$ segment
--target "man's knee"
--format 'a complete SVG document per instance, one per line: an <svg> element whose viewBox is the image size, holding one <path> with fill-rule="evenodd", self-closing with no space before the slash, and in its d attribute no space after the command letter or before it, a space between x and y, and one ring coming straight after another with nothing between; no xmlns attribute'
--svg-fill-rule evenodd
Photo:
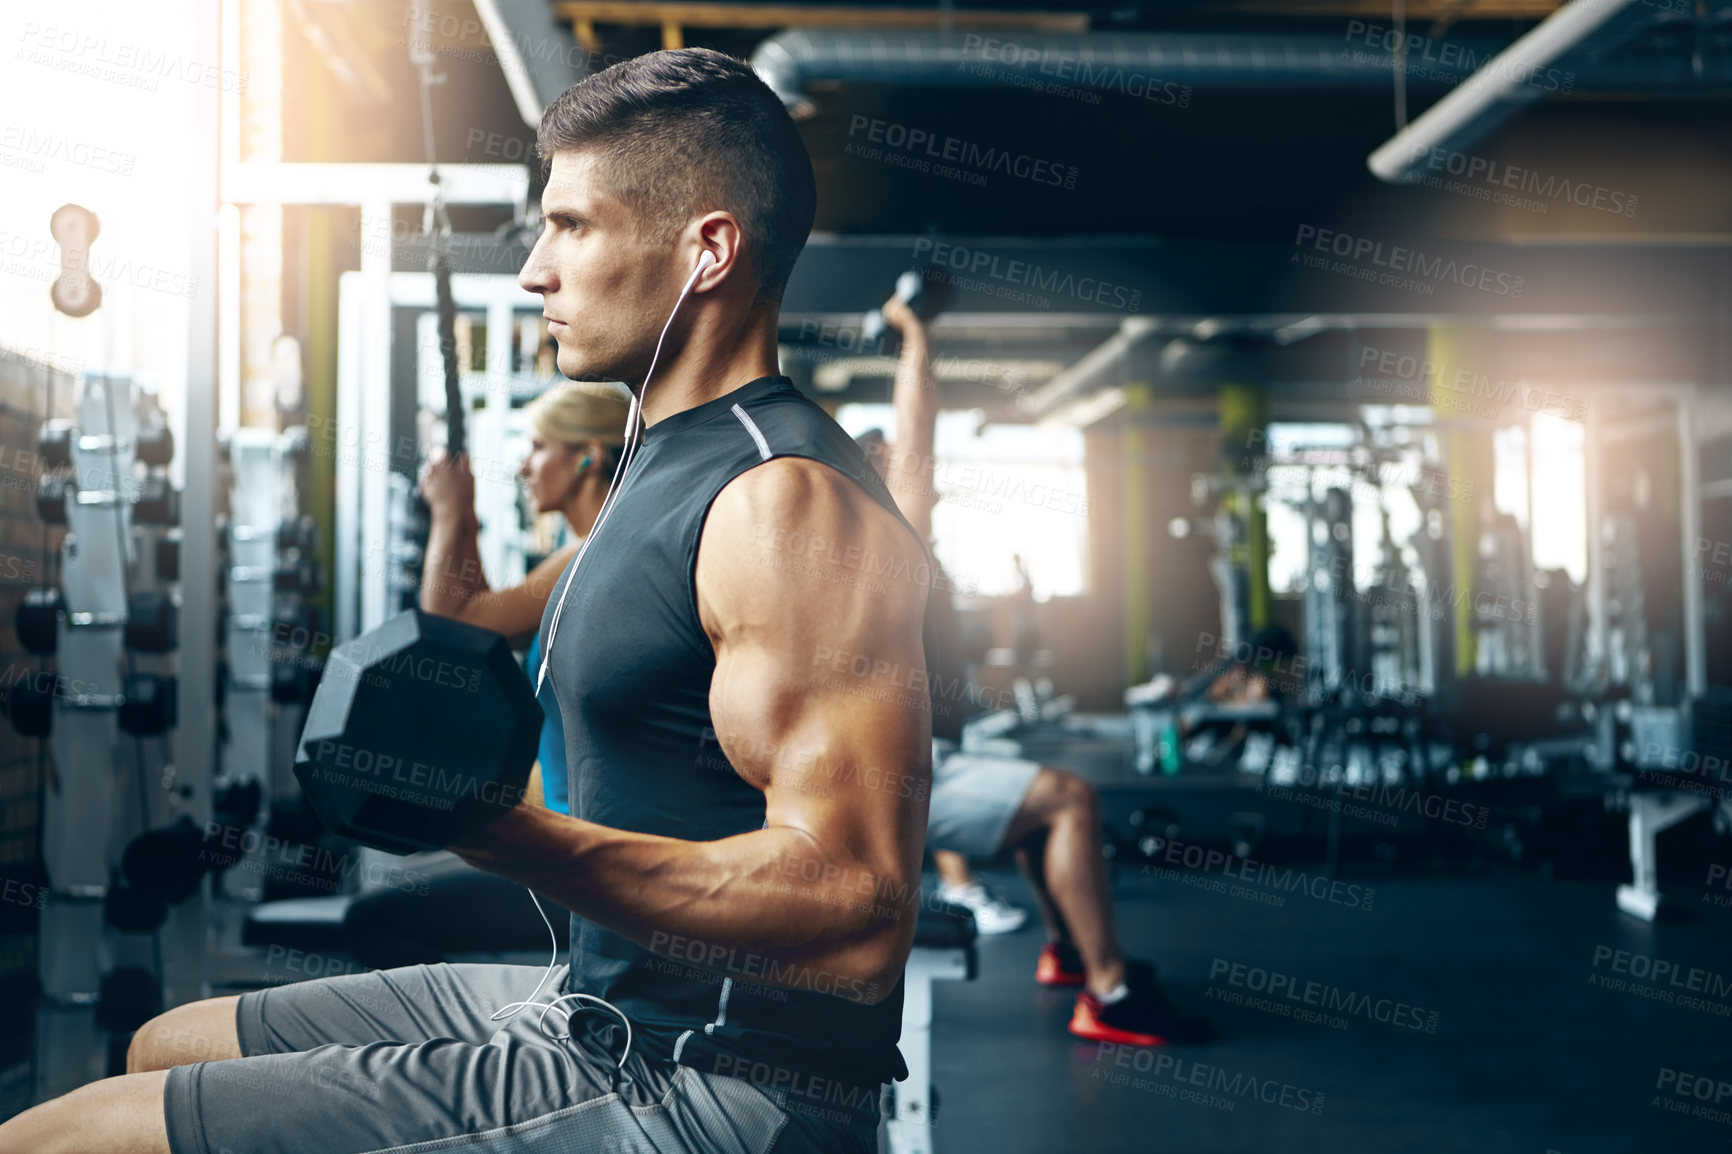
<svg viewBox="0 0 1732 1154"><path fill-rule="evenodd" d="M1055 776L1054 787L1056 795L1056 808L1062 813L1074 818L1095 821L1098 810L1098 798L1095 790L1086 780L1074 774L1059 770L1045 770Z"/></svg>
<svg viewBox="0 0 1732 1154"><path fill-rule="evenodd" d="M191 1003L170 1010L148 1021L136 1031L128 1047L127 1074L149 1072L193 1063L241 1057L234 1021L236 997L226 997Z"/></svg>
<svg viewBox="0 0 1732 1154"><path fill-rule="evenodd" d="M1093 824L1098 818L1098 799L1093 787L1085 780L1069 772L1050 768L1042 768L1025 806L1034 810L1042 820L1041 825L1050 827L1061 821L1080 821Z"/></svg>
<svg viewBox="0 0 1732 1154"><path fill-rule="evenodd" d="M167 1072L152 1072L100 1080L80 1087L0 1122L0 1154L170 1154L162 1102Z"/></svg>

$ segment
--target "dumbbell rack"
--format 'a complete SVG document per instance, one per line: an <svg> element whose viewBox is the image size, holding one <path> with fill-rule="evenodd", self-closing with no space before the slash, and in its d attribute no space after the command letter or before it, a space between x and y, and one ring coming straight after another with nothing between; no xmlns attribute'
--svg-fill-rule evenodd
<svg viewBox="0 0 1732 1154"><path fill-rule="evenodd" d="M311 518L298 515L301 500L296 466L307 454L306 430L296 427L283 432L260 428L239 428L228 434L227 449L231 475L224 584L227 672L224 697L226 789L244 789L255 782L263 798L279 799L299 793L292 766L304 707L316 680L321 622L311 601L322 589L323 575L316 561L318 530ZM265 897L266 866L256 848L243 861L243 868L224 878L226 895L251 901Z"/></svg>
<svg viewBox="0 0 1732 1154"><path fill-rule="evenodd" d="M145 552L160 559L177 515L178 498L162 471L174 451L162 411L124 377L84 377L73 422L47 422L41 441L43 461L54 469L39 488L38 510L45 519L65 524L59 597L38 601L34 633L39 654L53 654L56 670L39 731L51 744L53 770L45 791L41 850L49 884L40 922L38 971L43 993L38 1014L36 1100L68 1091L112 1071L112 1055L103 1034L132 1028L158 993L164 937L151 932L171 918L203 924L198 906L160 914L148 928L124 913L139 908L139 893L125 882L123 863L133 834L172 822L178 807L173 768L164 736L174 721L175 574L138 564ZM188 940L171 923L167 941Z"/></svg>

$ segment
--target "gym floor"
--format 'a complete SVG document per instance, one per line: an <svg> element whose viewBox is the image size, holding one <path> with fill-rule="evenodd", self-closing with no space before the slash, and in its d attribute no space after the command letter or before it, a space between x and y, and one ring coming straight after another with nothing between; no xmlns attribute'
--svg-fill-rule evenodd
<svg viewBox="0 0 1732 1154"><path fill-rule="evenodd" d="M1423 1154L1627 1154L1632 1151L1702 1152L1732 1150L1732 1124L1667 1111L1655 1089L1663 1070L1723 1076L1732 1060L1732 1000L1659 982L1660 998L1638 994L1628 970L1638 956L1677 965L1680 983L1694 966L1725 981L1732 968L1732 913L1712 908L1653 926L1616 912L1610 883L1553 881L1507 867L1489 875L1356 877L1344 870L1343 880L1376 889L1370 910L1289 894L1279 908L1128 869L1117 880L1116 905L1126 951L1156 962L1173 1000L1209 1013L1219 1037L1207 1044L1120 1056L1066 1032L1073 994L1035 986L1032 975L1043 935L1033 922L1018 933L981 940L979 979L936 986L933 1049L940 1106L934 1138L942 1154L1009 1150L1196 1151L1211 1154L1335 1151ZM1265 983L1255 969L1339 990L1334 1022L1308 1021L1223 1000ZM1027 891L1013 870L987 870L982 877L1026 905ZM1315 1113L1281 1105L1272 1084L1289 1086L1288 1103L1323 1106ZM1375 1020L1381 1001L1396 1023ZM1679 1004L1700 995L1706 1010Z"/></svg>

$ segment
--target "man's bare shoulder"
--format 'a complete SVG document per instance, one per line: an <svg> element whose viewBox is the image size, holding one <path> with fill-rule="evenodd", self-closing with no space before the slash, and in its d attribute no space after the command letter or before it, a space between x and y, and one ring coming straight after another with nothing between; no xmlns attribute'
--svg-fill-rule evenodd
<svg viewBox="0 0 1732 1154"><path fill-rule="evenodd" d="M843 473L814 459L780 456L740 475L721 491L712 506L700 544L700 579L707 559L714 575L719 567L733 576L787 592L788 579L817 580L836 590L848 588L885 595L903 591L922 605L929 567L927 552L904 520Z"/></svg>

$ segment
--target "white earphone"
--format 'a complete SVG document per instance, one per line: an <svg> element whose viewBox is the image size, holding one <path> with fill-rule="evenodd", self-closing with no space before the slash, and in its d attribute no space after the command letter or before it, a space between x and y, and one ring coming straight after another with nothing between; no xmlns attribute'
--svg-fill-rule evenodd
<svg viewBox="0 0 1732 1154"><path fill-rule="evenodd" d="M545 680L554 643L569 587L590 545L599 533L611 510L620 487L619 482L636 450L643 402L669 328L680 307L705 269L718 261L713 253L705 248L700 256L663 328L642 385L630 403L624 437L625 446L621 454L606 497L595 522L568 571L567 580L561 588L543 653L536 684L536 693L538 697Z"/></svg>
<svg viewBox="0 0 1732 1154"><path fill-rule="evenodd" d="M642 386L628 409L625 442L603 507L571 566L550 624L547 645L543 654L536 686L538 698L547 672L550 657L567 592L586 551L599 532L610 511L619 488L619 480L637 446L642 401L673 318L703 271L717 261L715 255L706 249L700 257L663 329ZM543 1007L536 1024L541 1033L560 1042L571 1038L570 1019L591 1003L618 1016L626 1031L625 1046L615 1069L622 1072L632 1047L633 1033L629 1019L612 1003L593 995L578 993L564 995L547 1003L539 1003L536 999L557 966L557 939L546 913L533 891L528 891L554 939L554 952L547 971L529 999L503 1006L491 1016L491 1021L508 1020L531 1006ZM546 1027L547 1014L556 1008L565 1014L566 1030L565 1034L553 1034ZM574 1010L563 1010L560 1004L568 1000L580 1003ZM570 1066L571 1059L561 1051Z"/></svg>

